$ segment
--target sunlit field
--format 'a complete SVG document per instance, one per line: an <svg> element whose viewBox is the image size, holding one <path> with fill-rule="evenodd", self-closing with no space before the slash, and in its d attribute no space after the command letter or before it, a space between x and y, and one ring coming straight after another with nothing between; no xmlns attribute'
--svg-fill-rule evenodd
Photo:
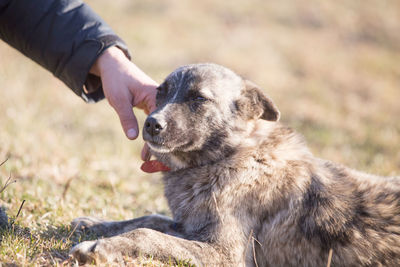
<svg viewBox="0 0 400 267"><path fill-rule="evenodd" d="M303 134L312 152L319 157L329 159L363 171L383 175L400 175L400 0L279 1L251 0L220 1L92 0L87 2L128 44L134 62L159 83L178 66L191 63L212 62L226 66L261 86L274 100L282 114L282 121ZM8 159L0 168L0 181L4 184L9 176L12 183L0 193L0 205L5 208L11 225L0 232L0 262L25 266L36 265L76 265L68 256L69 249L79 241L96 238L90 234L73 231L68 224L76 217L87 215L116 220L127 219L153 213L169 214L159 174L146 174L139 169L142 140L130 141L125 137L116 114L105 101L88 105L48 72L0 41L0 163ZM147 266L162 265L150 259L138 259L135 264ZM135 110L142 124L145 118L143 111Z"/></svg>

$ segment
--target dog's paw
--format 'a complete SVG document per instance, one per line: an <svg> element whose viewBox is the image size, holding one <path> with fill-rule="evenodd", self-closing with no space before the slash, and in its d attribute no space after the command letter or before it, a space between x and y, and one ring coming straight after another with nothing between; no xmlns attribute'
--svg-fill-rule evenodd
<svg viewBox="0 0 400 267"><path fill-rule="evenodd" d="M70 254L81 264L91 263L110 262L114 262L119 261L117 260L123 256L119 253L117 253L108 247L106 243L102 240L97 240L95 241L85 241L76 245L70 250Z"/></svg>
<svg viewBox="0 0 400 267"><path fill-rule="evenodd" d="M74 219L71 223L71 229L80 230L88 230L98 235L104 235L107 231L107 227L108 223L107 221L92 217L81 217Z"/></svg>
<svg viewBox="0 0 400 267"><path fill-rule="evenodd" d="M70 250L70 254L81 264L89 263L94 262L96 261L96 257L94 252L97 244L97 241L86 241L76 245Z"/></svg>

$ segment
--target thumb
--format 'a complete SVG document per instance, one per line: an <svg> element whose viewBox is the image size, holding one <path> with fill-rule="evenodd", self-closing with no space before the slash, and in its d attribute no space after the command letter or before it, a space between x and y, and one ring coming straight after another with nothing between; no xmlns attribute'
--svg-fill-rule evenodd
<svg viewBox="0 0 400 267"><path fill-rule="evenodd" d="M131 104L127 103L126 104L115 106L114 108L118 115L123 129L127 137L127 138L132 140L137 138L138 134L138 125L137 120L132 109L133 108Z"/></svg>

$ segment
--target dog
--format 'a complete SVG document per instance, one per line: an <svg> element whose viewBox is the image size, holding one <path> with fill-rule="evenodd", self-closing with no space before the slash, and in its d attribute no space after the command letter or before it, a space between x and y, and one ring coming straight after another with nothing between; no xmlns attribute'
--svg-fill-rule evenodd
<svg viewBox="0 0 400 267"><path fill-rule="evenodd" d="M155 157L171 169L163 175L165 193L173 218L157 215L152 215L121 222L108 222L92 218L77 218L72 225L90 229L106 238L82 242L74 247L71 252L80 263L96 260L116 261L125 255L135 258L141 255L148 255L159 261L187 261L198 266L326 266L329 261L334 266L400 266L400 177L379 177L356 171L341 165L314 157L301 136L279 122L280 113L273 101L251 82L242 78L227 68L213 64L195 64L178 68L157 88L157 108L145 121L143 136Z"/></svg>

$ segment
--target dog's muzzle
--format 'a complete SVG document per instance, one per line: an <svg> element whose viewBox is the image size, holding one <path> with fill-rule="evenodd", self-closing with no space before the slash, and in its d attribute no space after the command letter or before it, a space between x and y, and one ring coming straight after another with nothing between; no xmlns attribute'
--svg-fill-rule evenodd
<svg viewBox="0 0 400 267"><path fill-rule="evenodd" d="M156 118L152 117L148 117L145 122L144 127L145 127L145 131L152 137L159 135L165 128L165 123L163 123L157 120Z"/></svg>

